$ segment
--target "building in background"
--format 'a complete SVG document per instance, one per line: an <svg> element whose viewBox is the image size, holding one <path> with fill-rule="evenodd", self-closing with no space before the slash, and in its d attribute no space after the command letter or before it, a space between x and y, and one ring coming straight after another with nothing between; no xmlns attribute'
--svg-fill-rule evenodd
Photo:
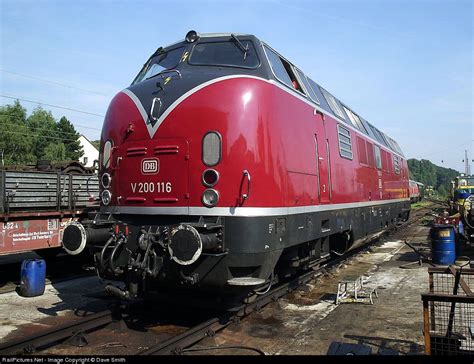
<svg viewBox="0 0 474 364"><path fill-rule="evenodd" d="M94 165L94 161L99 159L99 152L97 148L83 135L79 136L79 141L83 149L84 153L82 157L79 160L80 163L87 167L91 167Z"/></svg>

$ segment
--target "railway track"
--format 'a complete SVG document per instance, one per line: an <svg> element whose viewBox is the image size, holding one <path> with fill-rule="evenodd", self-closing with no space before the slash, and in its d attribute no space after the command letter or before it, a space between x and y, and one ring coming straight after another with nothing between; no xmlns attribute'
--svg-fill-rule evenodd
<svg viewBox="0 0 474 364"><path fill-rule="evenodd" d="M367 249L379 239L380 235L373 240L343 256L331 260L286 282L279 283L264 294L256 295L253 300L232 311L228 311L223 314L212 317L192 327L177 335L172 336L157 344L135 352L127 353L133 355L169 355L185 353L189 347L207 337L211 337L232 323L237 322L249 314L262 308L269 303L277 300L297 289L302 285L323 274L328 270L341 264L346 260ZM56 327L36 334L5 343L0 345L0 355L5 355L31 353L50 347L65 340L94 331L116 322L123 320L123 308L117 305L117 309L111 309L87 316L79 320ZM430 205L415 210L409 220L386 231L385 234L396 237L407 228L430 214L435 206L441 206L440 201L433 201ZM261 354L260 350L254 350Z"/></svg>
<svg viewBox="0 0 474 364"><path fill-rule="evenodd" d="M165 355L180 354L186 351L185 348L190 346L205 338L214 336L216 332L226 327L231 323L239 320L254 311L258 310L269 303L278 299L297 289L302 285L323 274L325 270L339 265L348 259L359 253L368 249L374 241L372 241L342 257L336 258L320 266L314 270L303 274L271 290L266 294L259 297L253 302L246 305L232 316L228 317L213 318L206 322L201 324L178 336L172 338L156 346L138 353L138 355ZM388 234L393 233L397 234L425 217L430 213L435 205L439 205L439 201L433 201L433 203L425 207L418 209L409 220L389 230ZM378 240L378 237L373 240Z"/></svg>
<svg viewBox="0 0 474 364"><path fill-rule="evenodd" d="M436 206L441 207L445 205L445 202L437 200L430 200L431 204L430 205L424 206L418 209L413 211L413 212L408 220L398 225L393 226L392 228L388 229L387 234L395 234L406 229L410 226L416 223L427 216L428 214L432 214L433 210Z"/></svg>
<svg viewBox="0 0 474 364"><path fill-rule="evenodd" d="M28 337L24 337L0 345L0 355L7 355L33 353L44 347L48 346L65 339L71 338L79 334L85 333L91 330L94 330L114 322L114 314L113 310L106 310L84 317L77 321L65 323L65 324L32 335Z"/></svg>

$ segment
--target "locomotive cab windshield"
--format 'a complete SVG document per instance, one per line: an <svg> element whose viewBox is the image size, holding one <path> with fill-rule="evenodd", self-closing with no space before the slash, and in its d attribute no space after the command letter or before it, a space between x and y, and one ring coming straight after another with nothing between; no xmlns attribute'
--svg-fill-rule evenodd
<svg viewBox="0 0 474 364"><path fill-rule="evenodd" d="M156 76L162 72L176 68L179 63L183 53L184 48L183 46L167 51L163 51L162 48L159 49L156 56L152 56L150 60L146 63L138 75L133 82L132 85L136 84Z"/></svg>
<svg viewBox="0 0 474 364"><path fill-rule="evenodd" d="M193 49L189 61L189 65L221 66L228 67L236 67L253 69L258 67L261 64L252 41L240 39L234 36L230 41L220 41L206 42L202 41L196 44Z"/></svg>

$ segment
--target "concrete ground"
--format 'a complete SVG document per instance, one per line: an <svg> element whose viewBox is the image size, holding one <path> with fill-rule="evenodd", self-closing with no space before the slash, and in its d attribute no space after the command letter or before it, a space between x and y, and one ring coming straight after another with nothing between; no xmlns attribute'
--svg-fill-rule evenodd
<svg viewBox="0 0 474 364"><path fill-rule="evenodd" d="M383 349L390 349L402 355L420 354L424 353L422 304L420 294L428 291L428 265L409 264L418 260L418 256L403 242L405 235L399 235L397 239L382 241L366 251L356 255L339 267L298 290L252 314L210 338L201 341L197 346L247 346L260 349L269 354L288 354L325 355L332 342L357 343L368 345L374 354ZM48 285L42 297L22 298L15 292L0 294L0 340L30 333L72 319L76 319L86 312L96 312L105 308L110 301L104 293L104 283L96 277L92 276ZM335 306L335 299L338 282L348 276L362 276L366 286L377 289L379 297L374 299L374 304L360 303L345 303ZM429 249L428 235L429 227L420 225L410 228L410 243L422 249ZM206 354L252 354L249 350L239 349L202 352Z"/></svg>
<svg viewBox="0 0 474 364"><path fill-rule="evenodd" d="M110 301L104 293L105 283L94 276L70 280L57 283L47 284L43 295L36 297L22 297L16 291L0 294L0 343L8 336L8 339L44 330L69 320L77 319L83 315L105 309Z"/></svg>
<svg viewBox="0 0 474 364"><path fill-rule="evenodd" d="M355 256L343 266L316 281L255 313L238 323L219 333L214 338L201 341L200 346L216 346L238 345L258 348L269 354L284 354L325 355L332 341L368 345L374 354L381 350L389 350L402 355L421 354L425 351L422 333L423 322L422 305L420 294L428 291L428 280L427 265L405 265L417 261L418 257L402 240L389 240ZM335 306L335 300L338 282L345 276L362 276L367 287L377 288L379 298L375 298L373 305L362 303L345 303ZM412 244L427 248L428 227L419 226L412 229L410 235ZM219 354L249 354L249 350L219 350Z"/></svg>

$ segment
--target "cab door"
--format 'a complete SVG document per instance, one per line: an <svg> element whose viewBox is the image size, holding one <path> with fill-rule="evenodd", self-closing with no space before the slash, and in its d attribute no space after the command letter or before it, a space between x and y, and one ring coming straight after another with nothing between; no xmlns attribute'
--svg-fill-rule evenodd
<svg viewBox="0 0 474 364"><path fill-rule="evenodd" d="M330 203L331 197L330 165L329 143L326 135L324 122L322 114L316 112L315 118L316 128L316 132L314 136L315 140L316 165L318 178L319 204L325 204Z"/></svg>

